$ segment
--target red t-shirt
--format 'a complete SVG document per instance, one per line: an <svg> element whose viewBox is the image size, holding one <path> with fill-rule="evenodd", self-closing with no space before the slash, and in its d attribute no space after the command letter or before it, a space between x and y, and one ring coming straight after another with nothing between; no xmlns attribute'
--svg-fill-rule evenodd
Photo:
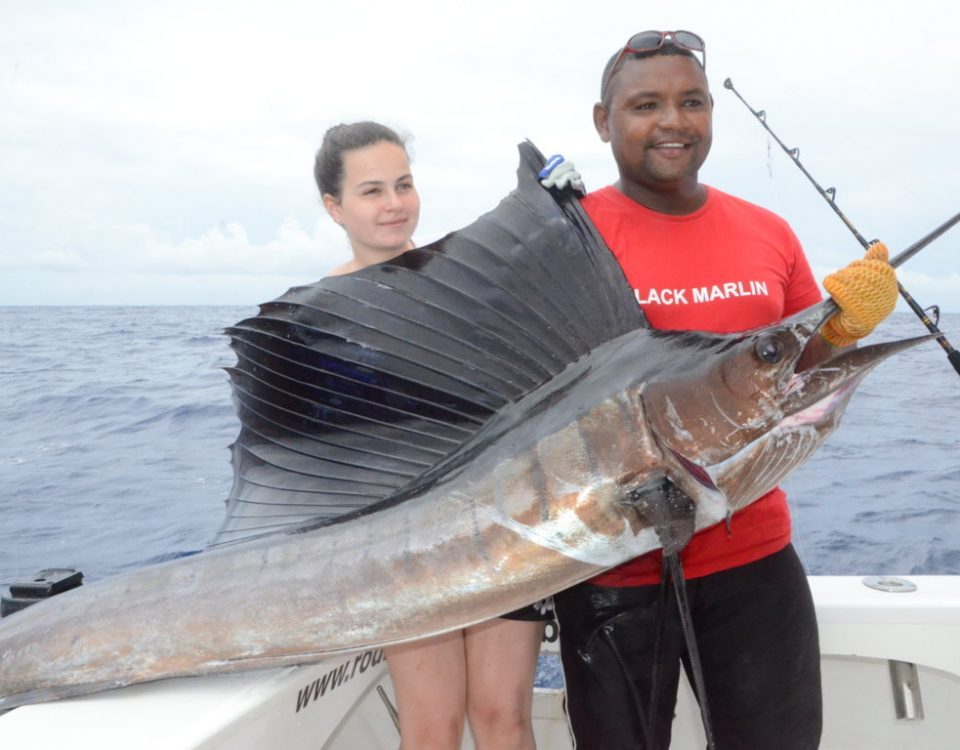
<svg viewBox="0 0 960 750"><path fill-rule="evenodd" d="M657 329L698 330L721 333L737 332L772 324L821 300L821 293L798 240L784 219L762 208L709 187L706 202L696 213L678 216L659 213L642 206L610 186L585 196L581 204L618 260L650 324ZM790 542L791 525L785 494L778 487L734 515L729 524L719 524L697 533L680 554L686 577L694 578L749 563L779 551ZM659 581L662 553L657 551L635 559L592 579L593 583L609 586L645 585Z"/></svg>

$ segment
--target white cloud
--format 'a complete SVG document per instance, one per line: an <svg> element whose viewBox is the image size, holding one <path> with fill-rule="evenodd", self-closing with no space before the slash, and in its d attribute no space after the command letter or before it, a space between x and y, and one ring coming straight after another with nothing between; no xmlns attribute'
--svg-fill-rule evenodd
<svg viewBox="0 0 960 750"><path fill-rule="evenodd" d="M143 236L136 248L132 250L131 269L148 273L168 273L173 269L184 274L217 273L228 267L238 274L253 275L288 273L316 273L317 267L331 267L334 261L320 257L318 247L335 245L335 238L318 227L314 234L308 234L295 219L287 219L278 229L276 237L262 244L252 242L243 226L235 221L214 228L197 237L172 243L152 235L148 227L139 227Z"/></svg>

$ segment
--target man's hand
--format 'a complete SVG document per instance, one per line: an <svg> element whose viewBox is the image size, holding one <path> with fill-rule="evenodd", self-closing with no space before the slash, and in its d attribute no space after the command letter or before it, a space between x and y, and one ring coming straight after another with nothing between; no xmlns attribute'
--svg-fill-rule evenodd
<svg viewBox="0 0 960 750"><path fill-rule="evenodd" d="M826 322L821 331L822 336L832 345L838 347L849 346L868 334L893 311L897 301L898 287L895 272L888 262L888 251L883 243L877 242L869 247L864 257L831 274L824 279L824 286L841 310Z"/></svg>

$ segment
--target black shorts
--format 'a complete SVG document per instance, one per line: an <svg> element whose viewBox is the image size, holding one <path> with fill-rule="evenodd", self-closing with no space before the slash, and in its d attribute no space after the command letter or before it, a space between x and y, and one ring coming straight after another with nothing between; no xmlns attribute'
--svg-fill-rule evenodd
<svg viewBox="0 0 960 750"><path fill-rule="evenodd" d="M554 619L554 611L552 599L547 598L501 616L502 619L521 621L548 622Z"/></svg>
<svg viewBox="0 0 960 750"><path fill-rule="evenodd" d="M753 563L686 581L717 747L726 749L812 750L819 746L821 723L820 659L814 606L804 571L791 545L783 550ZM669 746L681 661L685 670L690 667L675 597L667 598L664 629L658 634L659 586L606 587L583 583L554 596L561 633L560 646L566 685L566 706L578 750L609 750L613 748L641 748L661 750ZM656 694L655 719L650 723L650 704ZM653 736L652 748L645 742L648 734ZM659 641L660 661L655 661ZM657 691L652 690L656 674Z"/></svg>

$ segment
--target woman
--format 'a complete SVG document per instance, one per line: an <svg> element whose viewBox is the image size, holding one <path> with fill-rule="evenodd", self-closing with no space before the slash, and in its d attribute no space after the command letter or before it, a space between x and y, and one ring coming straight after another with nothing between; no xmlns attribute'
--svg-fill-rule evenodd
<svg viewBox="0 0 960 750"><path fill-rule="evenodd" d="M534 675L546 618L539 607L530 607L498 619L439 636L385 649L400 714L401 750L460 750L466 716L478 750L535 749L531 718ZM420 206L404 142L393 130L372 121L338 125L327 131L315 161L315 176L327 213L345 229L353 257L330 274L345 274L395 257L413 247L412 236L418 222Z"/></svg>

